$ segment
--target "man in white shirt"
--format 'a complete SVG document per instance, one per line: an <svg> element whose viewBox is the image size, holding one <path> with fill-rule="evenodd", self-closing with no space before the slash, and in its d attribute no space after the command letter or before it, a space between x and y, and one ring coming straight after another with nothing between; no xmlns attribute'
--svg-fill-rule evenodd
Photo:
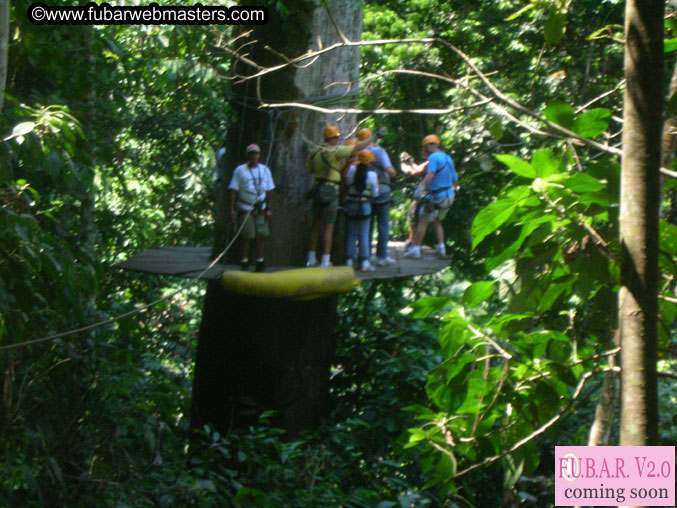
<svg viewBox="0 0 677 508"><path fill-rule="evenodd" d="M269 207L270 199L270 192L275 188L270 169L266 166L259 163L260 149L257 144L250 144L246 149L248 162L237 166L234 172L229 186L230 192L230 216L232 221L242 228L242 251L241 266L243 270L249 270L249 258L250 242L255 239L255 252L256 258L255 271L260 272L265 271L264 252L264 239L269 236L268 221L272 214Z"/></svg>

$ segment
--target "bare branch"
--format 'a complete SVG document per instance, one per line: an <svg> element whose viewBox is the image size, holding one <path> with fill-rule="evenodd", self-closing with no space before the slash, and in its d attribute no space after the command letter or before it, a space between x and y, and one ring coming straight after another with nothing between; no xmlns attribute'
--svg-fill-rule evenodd
<svg viewBox="0 0 677 508"><path fill-rule="evenodd" d="M625 84L625 79L622 79L614 88L602 94L576 109L575 113L577 114L583 111L596 102L616 92L619 88Z"/></svg>
<svg viewBox="0 0 677 508"><path fill-rule="evenodd" d="M443 109L370 109L348 108L325 108L309 104L298 102L268 103L264 102L258 107L261 109L269 109L291 107L310 110L312 111L331 114L336 113L362 113L385 114L399 114L408 113L415 114L438 115L448 114L460 111L482 106L489 103L492 99L489 99L469 105Z"/></svg>
<svg viewBox="0 0 677 508"><path fill-rule="evenodd" d="M673 171L663 167L660 168L660 173L670 178L677 179L677 172Z"/></svg>

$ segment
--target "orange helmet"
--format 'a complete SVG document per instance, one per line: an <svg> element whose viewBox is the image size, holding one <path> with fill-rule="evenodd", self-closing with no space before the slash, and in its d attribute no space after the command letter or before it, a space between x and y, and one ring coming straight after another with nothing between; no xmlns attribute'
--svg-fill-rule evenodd
<svg viewBox="0 0 677 508"><path fill-rule="evenodd" d="M351 138L347 140L346 139L345 144L347 146L353 146L357 144L358 140L355 138Z"/></svg>
<svg viewBox="0 0 677 508"><path fill-rule="evenodd" d="M360 129L357 133L357 138L359 141L363 141L371 137L372 135L372 131L368 128L362 128L364 129Z"/></svg>
<svg viewBox="0 0 677 508"><path fill-rule="evenodd" d="M326 126L324 129L324 138L327 139L340 136L340 130L338 126Z"/></svg>
<svg viewBox="0 0 677 508"><path fill-rule="evenodd" d="M433 143L438 145L441 144L440 140L438 136L434 134L430 134L423 138L422 145L423 146L425 146Z"/></svg>
<svg viewBox="0 0 677 508"><path fill-rule="evenodd" d="M370 163L374 160L374 155L372 151L365 149L361 150L358 154L358 158L359 162L366 165Z"/></svg>

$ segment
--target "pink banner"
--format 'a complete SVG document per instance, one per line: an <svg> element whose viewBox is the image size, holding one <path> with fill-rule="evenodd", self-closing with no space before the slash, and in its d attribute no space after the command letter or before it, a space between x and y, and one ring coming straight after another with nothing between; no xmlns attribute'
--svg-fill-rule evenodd
<svg viewBox="0 0 677 508"><path fill-rule="evenodd" d="M555 505L560 506L675 506L675 446L602 446L598 447L576 446L555 446Z"/></svg>

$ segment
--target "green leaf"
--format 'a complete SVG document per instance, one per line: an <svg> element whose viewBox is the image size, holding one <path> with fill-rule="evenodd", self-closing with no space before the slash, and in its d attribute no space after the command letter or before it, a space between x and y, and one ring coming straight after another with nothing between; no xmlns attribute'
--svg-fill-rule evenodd
<svg viewBox="0 0 677 508"><path fill-rule="evenodd" d="M603 133L608 127L608 119L611 115L611 111L604 108L595 108L580 115L575 119L571 129L582 137L591 138L595 137Z"/></svg>
<svg viewBox="0 0 677 508"><path fill-rule="evenodd" d="M566 13L557 8L552 8L549 13L548 17L545 24L544 32L546 43L552 46L556 45L561 41L564 36L566 25Z"/></svg>
<svg viewBox="0 0 677 508"><path fill-rule="evenodd" d="M572 371L571 368L561 364L553 362L549 362L546 366L546 370L550 372L555 378L571 386L576 385L577 381L575 376Z"/></svg>
<svg viewBox="0 0 677 508"><path fill-rule="evenodd" d="M677 50L677 38L672 38L664 41L664 53L668 53Z"/></svg>
<svg viewBox="0 0 677 508"><path fill-rule="evenodd" d="M576 173L565 180L565 186L572 191L576 193L591 193L598 192L606 187L605 185L589 175L584 173Z"/></svg>
<svg viewBox="0 0 677 508"><path fill-rule="evenodd" d="M660 220L659 225L659 248L661 252L666 254L673 259L677 259L677 226L664 220Z"/></svg>
<svg viewBox="0 0 677 508"><path fill-rule="evenodd" d="M418 300L411 305L413 312L411 313L411 317L418 319L424 318L431 315L439 312L449 305L452 301L448 298L444 297L425 297Z"/></svg>
<svg viewBox="0 0 677 508"><path fill-rule="evenodd" d="M466 289L463 296L463 300L466 305L470 307L474 307L486 300L495 292L495 285L494 281L481 281L473 284Z"/></svg>
<svg viewBox="0 0 677 508"><path fill-rule="evenodd" d="M503 163L507 166L515 173L520 176L528 178L536 178L536 173L533 167L527 162L519 158L512 155L506 154L501 155L497 155L496 159Z"/></svg>
<svg viewBox="0 0 677 508"><path fill-rule="evenodd" d="M473 221L471 228L471 233L473 237L472 248L475 248L487 235L492 233L510 218L516 208L516 204L511 200L505 200L496 201L483 208L477 215Z"/></svg>
<svg viewBox="0 0 677 508"><path fill-rule="evenodd" d="M496 121L490 126L489 130L492 136L498 141L503 137L503 130L502 125L500 122Z"/></svg>
<svg viewBox="0 0 677 508"><path fill-rule="evenodd" d="M534 153L531 160L531 164L535 172L535 176L541 178L545 178L559 172L560 162L549 149L541 149Z"/></svg>
<svg viewBox="0 0 677 508"><path fill-rule="evenodd" d="M489 257L485 260L485 267L488 272L492 270L513 256L517 252L524 242L527 237L535 230L540 227L543 222L548 221L553 222L558 218L554 215L548 214L538 220L530 221L522 226L519 236L511 243L495 256Z"/></svg>
<svg viewBox="0 0 677 508"><path fill-rule="evenodd" d="M574 119L574 110L570 105L559 102L553 102L551 103L547 103L543 113L547 120L560 125L568 129L571 129Z"/></svg>

